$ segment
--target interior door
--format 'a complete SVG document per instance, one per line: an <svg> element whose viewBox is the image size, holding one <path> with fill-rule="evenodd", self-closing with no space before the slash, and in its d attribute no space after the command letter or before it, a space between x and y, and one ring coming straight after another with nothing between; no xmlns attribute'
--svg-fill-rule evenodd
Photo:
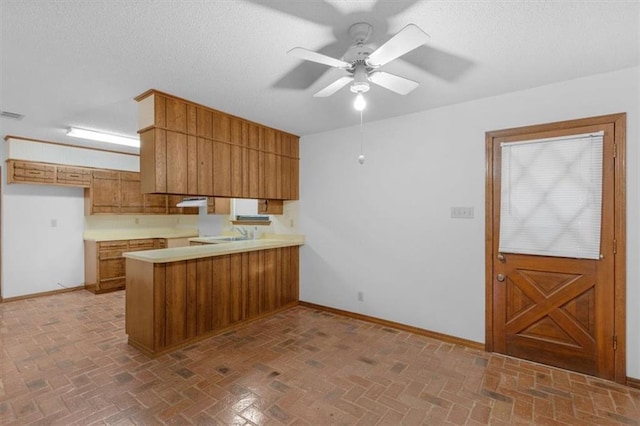
<svg viewBox="0 0 640 426"><path fill-rule="evenodd" d="M487 350L622 382L625 378L624 351L622 343L624 339L624 250L619 250L620 239L624 239L624 214L620 197L625 198L619 154L621 140L614 123L596 119L594 123L586 119L567 122L487 133L488 174L487 179ZM502 145L532 139L542 139L603 131L602 204L600 258L596 260L499 252L502 163Z"/></svg>

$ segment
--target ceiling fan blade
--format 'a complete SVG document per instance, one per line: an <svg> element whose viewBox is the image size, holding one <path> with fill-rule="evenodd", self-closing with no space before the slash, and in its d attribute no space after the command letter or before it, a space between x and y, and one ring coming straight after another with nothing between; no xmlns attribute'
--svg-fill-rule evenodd
<svg viewBox="0 0 640 426"><path fill-rule="evenodd" d="M299 47L295 47L286 53L304 60L310 61L334 67L343 69L347 69L351 67L351 64L341 60L333 58L323 54L303 48Z"/></svg>
<svg viewBox="0 0 640 426"><path fill-rule="evenodd" d="M411 80L392 74L380 71L374 71L369 76L370 81L380 86L404 96L419 86L418 82Z"/></svg>
<svg viewBox="0 0 640 426"><path fill-rule="evenodd" d="M413 24L409 24L402 29L398 33L369 55L366 60L367 64L373 67L379 67L407 53L424 44L429 40L429 36L417 26Z"/></svg>
<svg viewBox="0 0 640 426"><path fill-rule="evenodd" d="M317 97L327 97L333 94L354 80L352 76L344 76L317 92L312 96Z"/></svg>

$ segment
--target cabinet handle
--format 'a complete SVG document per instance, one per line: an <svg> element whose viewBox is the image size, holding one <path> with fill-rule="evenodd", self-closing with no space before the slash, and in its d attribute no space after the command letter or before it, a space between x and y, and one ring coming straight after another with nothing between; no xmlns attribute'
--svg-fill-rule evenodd
<svg viewBox="0 0 640 426"><path fill-rule="evenodd" d="M81 176L76 174L72 174L68 176L70 176L70 177L74 178L78 178Z"/></svg>

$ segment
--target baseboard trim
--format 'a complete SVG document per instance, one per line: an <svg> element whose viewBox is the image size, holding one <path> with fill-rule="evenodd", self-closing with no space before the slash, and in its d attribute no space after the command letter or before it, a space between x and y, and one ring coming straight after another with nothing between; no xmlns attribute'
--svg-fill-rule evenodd
<svg viewBox="0 0 640 426"><path fill-rule="evenodd" d="M629 377L626 377L626 385L629 387L637 389L640 389L640 379L633 378Z"/></svg>
<svg viewBox="0 0 640 426"><path fill-rule="evenodd" d="M26 295L4 298L0 300L0 303L4 303L22 300L41 297L54 295L57 294L64 293L81 290L85 289L84 285L60 289L43 292Z"/></svg>
<svg viewBox="0 0 640 426"><path fill-rule="evenodd" d="M454 344L477 350L485 351L484 343L477 342L449 335L408 325L378 318L330 307L325 306L303 301L299 301L299 305L310 308L328 312L380 325L387 327L396 329L435 339L448 343Z"/></svg>

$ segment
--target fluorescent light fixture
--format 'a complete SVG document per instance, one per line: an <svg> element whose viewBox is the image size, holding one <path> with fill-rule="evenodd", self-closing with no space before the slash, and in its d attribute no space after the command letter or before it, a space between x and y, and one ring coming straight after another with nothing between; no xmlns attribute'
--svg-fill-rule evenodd
<svg viewBox="0 0 640 426"><path fill-rule="evenodd" d="M66 135L78 138L110 143L135 147L139 147L140 143L138 138L127 137L95 131L70 127Z"/></svg>

